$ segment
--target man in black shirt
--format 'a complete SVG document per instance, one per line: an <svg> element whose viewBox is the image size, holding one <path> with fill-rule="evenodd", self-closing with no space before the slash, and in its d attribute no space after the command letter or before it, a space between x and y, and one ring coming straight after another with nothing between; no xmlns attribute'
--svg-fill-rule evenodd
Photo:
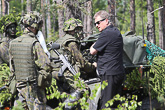
<svg viewBox="0 0 165 110"><path fill-rule="evenodd" d="M93 55L97 54L97 67L98 73L101 78L101 85L105 80L108 84L101 92L101 98L100 103L99 105L100 109L106 108L105 105L106 102L113 98L116 94L120 94L122 88L122 83L124 79L125 73L124 75L123 58L122 54L123 50L123 41L122 36L119 30L115 27L114 27L110 21L110 16L106 11L102 10L101 10L94 15L95 23L96 26L101 33L97 41L92 45L90 49L90 53ZM112 108L117 106L117 104L113 104Z"/></svg>

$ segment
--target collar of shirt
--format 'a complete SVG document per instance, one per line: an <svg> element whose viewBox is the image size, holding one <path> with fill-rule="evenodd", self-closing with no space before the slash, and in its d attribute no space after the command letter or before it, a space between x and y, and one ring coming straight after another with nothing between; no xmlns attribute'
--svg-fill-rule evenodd
<svg viewBox="0 0 165 110"><path fill-rule="evenodd" d="M115 27L111 24L110 25L106 27L103 31L107 30L107 29Z"/></svg>

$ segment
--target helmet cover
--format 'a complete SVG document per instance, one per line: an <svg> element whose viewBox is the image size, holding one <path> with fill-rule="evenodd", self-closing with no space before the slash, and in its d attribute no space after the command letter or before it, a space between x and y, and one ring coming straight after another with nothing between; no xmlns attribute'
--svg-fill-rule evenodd
<svg viewBox="0 0 165 110"><path fill-rule="evenodd" d="M23 15L20 21L20 24L24 25L26 27L32 27L38 29L41 27L42 27L43 22L42 17L42 16L39 12L33 11L29 12L27 14Z"/></svg>
<svg viewBox="0 0 165 110"><path fill-rule="evenodd" d="M15 24L17 27L17 22L16 17L12 14L7 15L3 16L0 20L0 25L1 29L0 27L0 32L5 33L7 29L7 27L11 24Z"/></svg>
<svg viewBox="0 0 165 110"><path fill-rule="evenodd" d="M70 31L75 30L76 27L82 27L83 29L82 21L78 19L72 18L70 18L70 19L64 22L64 26L63 30L66 31Z"/></svg>

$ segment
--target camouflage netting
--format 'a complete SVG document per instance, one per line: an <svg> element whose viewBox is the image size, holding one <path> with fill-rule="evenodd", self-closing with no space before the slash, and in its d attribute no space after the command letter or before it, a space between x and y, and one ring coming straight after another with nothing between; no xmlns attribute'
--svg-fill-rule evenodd
<svg viewBox="0 0 165 110"><path fill-rule="evenodd" d="M165 57L165 50L164 50L152 43L146 40L145 41L147 45L146 47L146 51L148 55L147 54L147 58L152 64L152 62L154 58L154 57L159 56Z"/></svg>

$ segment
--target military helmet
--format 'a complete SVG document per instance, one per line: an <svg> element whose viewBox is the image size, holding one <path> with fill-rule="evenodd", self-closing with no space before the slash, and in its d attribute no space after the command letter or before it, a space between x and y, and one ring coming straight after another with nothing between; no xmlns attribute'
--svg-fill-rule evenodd
<svg viewBox="0 0 165 110"><path fill-rule="evenodd" d="M7 27L11 24L15 24L17 26L16 18L11 14L10 15L6 15L1 18L0 21L0 28L1 26L0 31L3 33L5 33L7 29Z"/></svg>
<svg viewBox="0 0 165 110"><path fill-rule="evenodd" d="M66 31L72 31L73 30L77 27L83 27L82 22L81 20L73 18L70 18L70 19L64 22L64 26L63 30Z"/></svg>
<svg viewBox="0 0 165 110"><path fill-rule="evenodd" d="M42 16L39 12L33 11L29 12L27 14L23 15L20 21L20 24L24 25L26 27L32 27L38 29L41 27L42 27L43 22L42 17Z"/></svg>

